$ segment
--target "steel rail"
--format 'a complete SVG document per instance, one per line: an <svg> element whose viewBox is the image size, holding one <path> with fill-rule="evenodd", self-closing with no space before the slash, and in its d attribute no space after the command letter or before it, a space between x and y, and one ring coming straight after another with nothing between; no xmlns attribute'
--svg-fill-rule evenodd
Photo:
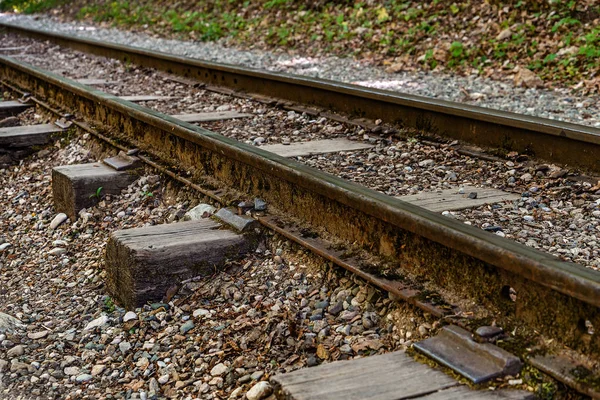
<svg viewBox="0 0 600 400"><path fill-rule="evenodd" d="M120 131L117 135L123 135L140 143L142 149L171 163L217 180L223 185L253 196L261 196L275 208L296 219L317 227L342 240L353 243L392 260L398 265L397 272L428 282L478 303L495 312L500 320L514 326L516 321L583 352L600 356L598 333L586 337L580 328L588 320L600 327L600 273L577 264L564 262L553 256L451 219L263 150L234 140L56 75L6 57L0 57L0 77L37 96L77 111L80 116ZM508 299L508 288L515 288L518 294L516 303Z"/></svg>
<svg viewBox="0 0 600 400"><path fill-rule="evenodd" d="M379 119L405 127L409 127L491 148L528 153L540 159L556 162L593 171L600 171L600 129L592 127L442 100L314 78L262 71L251 68L215 63L139 48L20 26L0 21L0 27L7 31L37 39L47 40L63 46L103 56L122 60L184 76L212 85L216 85L251 94L269 96L305 105L314 106L360 118Z"/></svg>

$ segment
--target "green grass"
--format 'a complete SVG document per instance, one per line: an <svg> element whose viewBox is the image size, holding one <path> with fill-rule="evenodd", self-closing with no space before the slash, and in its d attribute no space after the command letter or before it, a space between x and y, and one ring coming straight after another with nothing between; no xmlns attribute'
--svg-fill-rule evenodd
<svg viewBox="0 0 600 400"><path fill-rule="evenodd" d="M43 12L58 6L58 5L63 4L66 0L0 0L0 11L7 11L23 13L28 14Z"/></svg>
<svg viewBox="0 0 600 400"><path fill-rule="evenodd" d="M459 0L455 2L403 0L391 0L370 5L363 1L339 0L209 0L202 2L183 0L176 9L169 2L140 0L99 0L94 2L75 0L62 8L75 17L127 28L139 27L164 35L203 41L227 40L231 43L258 47L292 49L314 55L326 52L344 56L354 56L384 65L402 57L415 66L418 59L426 59L421 65L426 68L439 68L470 73L473 69L484 75L490 68L503 69L516 65L527 66L545 80L573 82L593 77L600 68L600 29L589 21L600 14L600 6L590 6L585 10L574 0L527 1L521 0L490 0L486 2L494 14L500 9L505 10L495 22L500 30L510 28L513 34L504 40L497 40L498 29L474 34L479 29L473 18L482 3ZM64 0L0 0L3 9L24 12L40 11L64 2ZM563 54L559 50L577 45L577 50Z"/></svg>

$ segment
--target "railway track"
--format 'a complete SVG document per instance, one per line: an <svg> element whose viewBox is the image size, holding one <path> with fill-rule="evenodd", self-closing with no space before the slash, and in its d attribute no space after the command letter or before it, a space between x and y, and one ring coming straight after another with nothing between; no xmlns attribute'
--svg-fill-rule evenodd
<svg viewBox="0 0 600 400"><path fill-rule="evenodd" d="M29 92L38 98L76 114L80 128L88 129L91 122L105 128L104 137L123 149L138 148L146 161L224 205L243 196L264 198L269 204L270 215L258 218L263 225L299 243L403 299L439 317L451 316L455 323L472 328L473 321L465 316L470 306L452 301L460 298L482 305L487 314L507 329L524 328L520 337L524 340L538 334L576 350L593 360L598 359L597 334L585 325L598 326L599 287L598 273L581 265L562 261L552 256L481 230L307 166L306 160L296 161L191 124L5 57L0 60L4 84L14 89ZM347 131L365 129L370 121L352 119L356 115L398 123L398 113L406 113L401 125L432 129L435 133L456 137L468 126L471 132L501 132L515 143L514 150L524 150L536 142L534 153L542 158L595 170L597 161L589 157L568 158L568 151L557 154L547 148L577 149L578 155L592 153L598 130L567 124L528 118L518 121L504 113L476 110L471 107L451 111L444 103L425 104L423 99L399 99L386 93L321 82L278 76L270 77L283 86L273 92L261 92L267 78L265 74L191 62L195 72L180 70L183 61L165 55L158 61L145 52L81 40L65 42L68 38L57 36L51 39L65 45L119 58L123 57L142 64L195 76L204 71L209 84L240 84L235 89L270 96L279 93L285 100L302 103L283 105L299 113L306 106L327 106L338 112L351 112L351 117L331 116ZM368 267L358 257L347 256L356 250L365 250L379 259ZM183 179L176 171L169 171L164 165L177 165L180 171L193 171ZM463 126L455 132L438 130L436 123L451 126ZM488 134L485 140L474 134L473 142L493 147ZM542 362L537 362L537 366L566 381ZM457 112L460 123L448 124L451 112ZM328 104L320 103L324 90L335 90L337 94L327 91ZM173 103L159 103L154 108L170 109ZM354 243L343 250L334 250L339 243ZM382 131L373 125L371 135ZM403 275L402 282L389 277ZM581 382L569 381L582 390ZM362 98L355 105L350 99ZM299 97L283 96L293 92ZM27 32L39 36L40 32Z"/></svg>

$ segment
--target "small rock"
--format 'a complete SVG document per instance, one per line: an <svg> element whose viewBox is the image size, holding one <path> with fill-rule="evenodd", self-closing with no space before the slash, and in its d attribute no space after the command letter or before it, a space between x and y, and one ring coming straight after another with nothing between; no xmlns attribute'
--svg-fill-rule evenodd
<svg viewBox="0 0 600 400"><path fill-rule="evenodd" d="M108 316L104 315L102 315L102 316L88 323L84 329L84 331L87 331L95 329L95 328L100 327L106 324L109 320Z"/></svg>
<svg viewBox="0 0 600 400"><path fill-rule="evenodd" d="M343 301L339 301L334 305L330 307L329 306L328 312L332 315L338 315L343 309Z"/></svg>
<svg viewBox="0 0 600 400"><path fill-rule="evenodd" d="M23 355L25 351L24 352L24 347L21 345L17 345L8 350L7 353L6 353L9 358L19 357Z"/></svg>
<svg viewBox="0 0 600 400"><path fill-rule="evenodd" d="M122 353L125 353L130 350L132 346L129 342L125 341L124 341L120 343L119 344L119 348Z"/></svg>
<svg viewBox="0 0 600 400"><path fill-rule="evenodd" d="M102 374L106 369L106 365L98 364L99 365L95 365L92 367L91 374L92 376L96 376Z"/></svg>
<svg viewBox="0 0 600 400"><path fill-rule="evenodd" d="M267 203L263 200L259 198L255 198L254 201L254 209L257 211L265 211L267 208Z"/></svg>
<svg viewBox="0 0 600 400"><path fill-rule="evenodd" d="M196 309L195 311L194 309L193 316L194 318L198 318L210 316L210 311L206 309Z"/></svg>
<svg viewBox="0 0 600 400"><path fill-rule="evenodd" d="M556 170L549 175L550 178L555 179L561 178L567 175L567 171L566 170L558 169L560 170Z"/></svg>
<svg viewBox="0 0 600 400"><path fill-rule="evenodd" d="M208 218L216 212L216 208L211 205L207 204L200 204L193 208L186 213L183 218L184 221L190 221L199 220L203 218Z"/></svg>
<svg viewBox="0 0 600 400"><path fill-rule="evenodd" d="M213 377L218 376L220 376L224 374L228 371L228 367L224 364L222 363L218 363L211 369L210 373Z"/></svg>
<svg viewBox="0 0 600 400"><path fill-rule="evenodd" d="M80 372L80 368L75 366L71 366L69 367L65 367L63 371L65 375L72 376L78 375Z"/></svg>
<svg viewBox="0 0 600 400"><path fill-rule="evenodd" d="M528 173L526 173L520 177L520 180L524 182L528 182L532 180L532 175Z"/></svg>
<svg viewBox="0 0 600 400"><path fill-rule="evenodd" d="M54 230L55 229L60 225L66 221L68 217L67 216L67 215L63 213L58 213L51 222L50 225L50 229Z"/></svg>
<svg viewBox="0 0 600 400"><path fill-rule="evenodd" d="M495 326L480 326L475 332L475 334L483 338L491 338L503 333L503 329L499 327Z"/></svg>
<svg viewBox="0 0 600 400"><path fill-rule="evenodd" d="M271 395L272 391L272 387L269 383L265 381L261 381L254 385L246 394L247 400L259 400L265 398L270 395Z"/></svg>
<svg viewBox="0 0 600 400"><path fill-rule="evenodd" d="M188 320L180 327L180 332L182 335L185 334L194 328L195 326L193 322L194 321Z"/></svg>
<svg viewBox="0 0 600 400"><path fill-rule="evenodd" d="M421 167L429 167L434 165L435 163L436 162L432 159L429 159L422 161L417 164Z"/></svg>
<svg viewBox="0 0 600 400"><path fill-rule="evenodd" d="M11 247L11 244L9 243L2 243L4 244L0 244L0 253L4 252L7 248Z"/></svg>
<svg viewBox="0 0 600 400"><path fill-rule="evenodd" d="M93 379L92 375L88 374L81 374L76 377L76 381L79 383L82 383L90 381L92 379Z"/></svg>
<svg viewBox="0 0 600 400"><path fill-rule="evenodd" d="M4 313L0 312L0 332L2 333L6 332L11 333L18 329L25 329L25 325L21 321L14 317Z"/></svg>
<svg viewBox="0 0 600 400"><path fill-rule="evenodd" d="M128 311L123 317L123 322L126 322L137 319L138 318L136 313L132 311Z"/></svg>
<svg viewBox="0 0 600 400"><path fill-rule="evenodd" d="M503 30L496 36L496 40L501 41L503 41L511 37L512 36L512 32L510 28L507 28Z"/></svg>
<svg viewBox="0 0 600 400"><path fill-rule="evenodd" d="M533 72L526 68L519 67L515 75L514 80L514 84L517 86L521 86L529 88L543 87L543 80L539 77Z"/></svg>
<svg viewBox="0 0 600 400"><path fill-rule="evenodd" d="M59 247L53 249L48 252L49 255L60 255L66 253L66 249Z"/></svg>
<svg viewBox="0 0 600 400"><path fill-rule="evenodd" d="M471 192L470 194L469 192L468 198L471 199L476 199L477 197L477 192Z"/></svg>
<svg viewBox="0 0 600 400"><path fill-rule="evenodd" d="M27 335L30 339L34 340L41 339L47 336L49 332L47 331L39 331L37 332L31 332Z"/></svg>
<svg viewBox="0 0 600 400"><path fill-rule="evenodd" d="M255 371L255 372L251 374L251 379L257 381L261 379L265 372L261 370L257 371Z"/></svg>

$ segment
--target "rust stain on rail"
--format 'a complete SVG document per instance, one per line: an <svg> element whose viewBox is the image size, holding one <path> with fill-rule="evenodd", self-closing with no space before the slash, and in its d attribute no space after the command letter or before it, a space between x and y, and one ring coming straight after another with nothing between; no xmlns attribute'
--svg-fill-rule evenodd
<svg viewBox="0 0 600 400"><path fill-rule="evenodd" d="M230 88L237 91L282 99L305 105L322 107L328 110L346 114L353 118L381 119L389 123L426 130L433 133L490 148L498 148L508 151L528 152L538 158L595 171L600 171L600 159L596 156L600 151L600 129L574 124L419 96L363 87L315 78L260 71L250 68L214 63L133 47L28 28L1 22L0 26L8 31L38 39L49 40L60 45L95 54L158 69L197 80L207 84Z"/></svg>
<svg viewBox="0 0 600 400"><path fill-rule="evenodd" d="M589 334L582 328L587 320L600 327L600 274L576 264L561 262L557 258L357 185L289 160L144 108L4 57L0 57L0 76L31 92L77 112L82 116L111 128L115 135L136 143L140 148L168 162L193 171L197 180L208 177L227 187L252 195L263 197L277 210L321 229L338 238L395 261L398 272L432 284L482 305L492 312L499 322L512 327L515 321L569 346L600 358L599 333ZM508 295L510 287L517 292L517 301L513 302Z"/></svg>

